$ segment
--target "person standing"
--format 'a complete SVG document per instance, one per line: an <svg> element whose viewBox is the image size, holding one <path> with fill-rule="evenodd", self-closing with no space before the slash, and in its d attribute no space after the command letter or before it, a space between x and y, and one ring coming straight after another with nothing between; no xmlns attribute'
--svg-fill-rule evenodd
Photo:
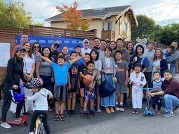
<svg viewBox="0 0 179 134"><path fill-rule="evenodd" d="M20 44L16 45L13 50L12 52L12 56L13 58L16 53L16 51L17 47L22 46L23 46L23 43L28 41L28 35L24 33L21 35L21 37Z"/></svg>
<svg viewBox="0 0 179 134"><path fill-rule="evenodd" d="M55 59L53 60L57 61L58 54L58 50L60 45L58 42L54 42L54 44L52 44L51 49L51 56Z"/></svg>
<svg viewBox="0 0 179 134"><path fill-rule="evenodd" d="M173 76L175 76L175 74L176 62L179 56L179 52L177 51L178 45L178 41L174 40L173 42L172 40L171 46L174 46L174 50L172 55L170 59L167 60L167 63L170 64L170 71L171 71Z"/></svg>
<svg viewBox="0 0 179 134"><path fill-rule="evenodd" d="M66 62L68 62L70 60L70 56L68 54L68 47L67 46L63 46L62 49L62 53L64 57Z"/></svg>
<svg viewBox="0 0 179 134"><path fill-rule="evenodd" d="M11 127L6 121L6 119L7 113L11 103L11 92L9 91L13 86L13 89L18 91L18 87L20 84L20 79L22 79L24 83L27 83L27 81L24 76L23 73L23 64L22 66L23 57L25 50L22 46L18 46L16 49L16 54L14 58L9 59L7 66L7 73L5 77L4 86L4 99L2 109L2 121L1 126L5 128L11 128ZM20 114L23 104L24 106L24 101L20 102L22 103L17 104L16 111L16 118L15 120L19 121Z"/></svg>
<svg viewBox="0 0 179 134"><path fill-rule="evenodd" d="M106 48L106 44L105 40L101 40L100 43L100 48L98 52L99 52L99 58L100 60L104 58L105 56L105 52L104 52Z"/></svg>
<svg viewBox="0 0 179 134"><path fill-rule="evenodd" d="M93 48L97 50L101 49L100 48L100 41L102 41L98 38L96 36L93 40L94 44L94 47Z"/></svg>
<svg viewBox="0 0 179 134"><path fill-rule="evenodd" d="M146 87L150 87L152 80L151 81L152 75L152 67L154 59L155 49L154 51L155 42L149 42L146 49L144 49L144 56L148 58L149 62L149 65L144 73L147 83L145 86ZM146 90L143 91L144 95L144 100L146 100Z"/></svg>
<svg viewBox="0 0 179 134"><path fill-rule="evenodd" d="M108 46L105 50L105 57L101 60L102 66L102 81L106 80L105 79L109 82L110 82L113 87L115 88L115 83L113 81L113 77L114 77L116 73L115 68L115 62L113 57L111 57L112 49L109 47ZM109 95L110 96L102 97L101 100L101 106L105 107L105 111L108 113L112 113L114 112L114 108L112 107L115 107L115 95L116 93L115 92Z"/></svg>
<svg viewBox="0 0 179 134"><path fill-rule="evenodd" d="M89 40L88 39L84 39L83 42L83 48L81 48L81 53L82 55L86 53L89 53L90 55L91 49L88 47L90 47Z"/></svg>

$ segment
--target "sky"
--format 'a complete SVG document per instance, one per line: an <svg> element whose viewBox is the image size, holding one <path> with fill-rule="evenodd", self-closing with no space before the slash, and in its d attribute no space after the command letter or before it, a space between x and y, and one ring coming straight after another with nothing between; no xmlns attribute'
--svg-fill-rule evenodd
<svg viewBox="0 0 179 134"><path fill-rule="evenodd" d="M135 15L139 14L143 14L148 16L154 19L158 24L165 25L175 22L179 22L179 0L77 0L79 9L89 9L93 8L110 7L117 6L132 5ZM38 22L43 23L47 26L50 26L49 22L45 22L45 18L46 19L53 16L58 14L59 13L56 9L55 6L57 5L61 6L63 4L71 5L75 1L73 0L18 0L19 1L23 2L25 5L25 10L28 11L32 12L32 17L34 22ZM4 0L8 3L9 0ZM14 0L12 1L18 1Z"/></svg>

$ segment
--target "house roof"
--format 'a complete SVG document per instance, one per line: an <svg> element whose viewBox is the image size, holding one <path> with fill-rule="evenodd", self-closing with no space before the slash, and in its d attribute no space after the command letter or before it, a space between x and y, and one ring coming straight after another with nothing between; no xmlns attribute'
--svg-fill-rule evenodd
<svg viewBox="0 0 179 134"><path fill-rule="evenodd" d="M120 6L112 7L91 9L87 9L81 10L83 15L83 19L84 18L92 17L94 20L95 18L106 19L108 17L113 16L111 15L116 15L120 16L128 14L131 21L132 26L134 26L138 25L137 19L136 18L133 12L132 6L128 5L126 6ZM45 20L48 21L64 21L64 19L62 17L62 13L59 14L54 16L47 19Z"/></svg>

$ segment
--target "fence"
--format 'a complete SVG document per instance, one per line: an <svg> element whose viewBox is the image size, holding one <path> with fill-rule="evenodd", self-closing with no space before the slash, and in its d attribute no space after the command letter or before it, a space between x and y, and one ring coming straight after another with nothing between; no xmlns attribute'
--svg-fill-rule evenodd
<svg viewBox="0 0 179 134"><path fill-rule="evenodd" d="M11 53L16 43L15 36L18 34L27 33L25 34L31 35L48 36L52 36L69 37L83 38L94 39L92 38L96 37L96 31L84 31L74 30L58 28L50 27L35 26L31 25L29 29L17 28L4 28L0 27L0 42L7 42L11 44ZM4 75L6 68L4 67L0 67L0 83L1 85L2 77Z"/></svg>

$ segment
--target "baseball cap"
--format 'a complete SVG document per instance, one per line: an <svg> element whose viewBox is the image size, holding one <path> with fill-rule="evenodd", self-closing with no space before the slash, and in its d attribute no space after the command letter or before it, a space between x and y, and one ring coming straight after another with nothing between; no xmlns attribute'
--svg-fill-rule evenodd
<svg viewBox="0 0 179 134"><path fill-rule="evenodd" d="M20 46L19 45L16 49L16 52L19 51L23 50L26 51L24 47Z"/></svg>
<svg viewBox="0 0 179 134"><path fill-rule="evenodd" d="M84 44L85 42L89 43L89 40L88 39L84 39L83 42Z"/></svg>
<svg viewBox="0 0 179 134"><path fill-rule="evenodd" d="M57 42L56 42L52 45L59 47L59 43Z"/></svg>
<svg viewBox="0 0 179 134"><path fill-rule="evenodd" d="M74 48L78 48L76 47L82 48L80 47L82 46L78 45Z"/></svg>

